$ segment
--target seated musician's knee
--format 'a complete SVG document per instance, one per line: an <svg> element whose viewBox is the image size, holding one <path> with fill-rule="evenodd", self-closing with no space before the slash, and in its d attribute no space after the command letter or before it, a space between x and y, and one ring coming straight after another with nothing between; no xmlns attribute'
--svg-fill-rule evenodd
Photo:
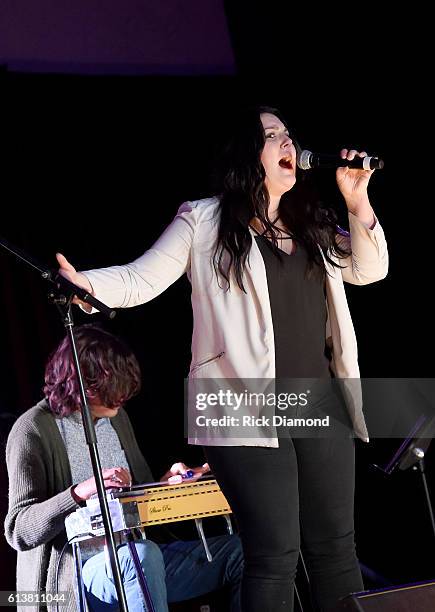
<svg viewBox="0 0 435 612"><path fill-rule="evenodd" d="M158 545L152 541L148 540L143 540L141 541L136 541L135 546L140 562L145 574L151 574L155 575L159 573L164 575L165 571L165 565L162 553ZM120 546L118 552L118 556L120 560L121 569L124 579L135 578L136 574L134 564L127 544Z"/></svg>

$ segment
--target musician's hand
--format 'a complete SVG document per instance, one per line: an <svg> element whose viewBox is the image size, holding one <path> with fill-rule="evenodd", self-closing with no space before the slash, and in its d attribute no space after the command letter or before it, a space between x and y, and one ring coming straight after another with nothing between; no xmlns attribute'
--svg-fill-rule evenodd
<svg viewBox="0 0 435 612"><path fill-rule="evenodd" d="M210 471L208 463L203 464L203 466L192 468L186 466L183 462L178 462L173 464L169 470L162 476L160 480L161 482L166 481L170 484L177 484L185 480L194 481L201 477L204 474Z"/></svg>
<svg viewBox="0 0 435 612"><path fill-rule="evenodd" d="M85 275L77 271L61 253L57 253L56 256L59 266L59 274L76 285L83 288L91 294L93 294L92 286L91 284ZM91 312L91 306L85 302L74 296L73 303L81 305L87 312Z"/></svg>
<svg viewBox="0 0 435 612"><path fill-rule="evenodd" d="M113 468L106 468L102 470L103 480L104 486L106 489L111 488L119 488L130 487L132 481L130 472L126 469L122 467L115 467ZM93 477L76 485L72 490L72 494L76 502L79 503L85 501L97 492L95 478Z"/></svg>

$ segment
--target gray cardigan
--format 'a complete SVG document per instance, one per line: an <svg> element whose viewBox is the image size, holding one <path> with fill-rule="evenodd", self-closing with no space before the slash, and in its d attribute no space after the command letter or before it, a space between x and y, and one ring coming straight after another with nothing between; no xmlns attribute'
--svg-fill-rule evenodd
<svg viewBox="0 0 435 612"><path fill-rule="evenodd" d="M6 457L9 480L9 505L5 523L5 534L8 542L17 552L17 590L23 590L55 592L55 574L59 555L66 541L64 522L66 516L78 508L71 494L72 483L69 463L65 447L54 418L48 407L46 400L42 401L26 412L16 421L9 435L6 450ZM151 472L139 448L129 418L122 408L111 422L117 433L127 458L134 482L139 483L153 481ZM61 610L77 610L73 591L73 570L71 549L67 547L59 572L59 591L71 592L69 607ZM39 608L26 606L23 610L28 612Z"/></svg>

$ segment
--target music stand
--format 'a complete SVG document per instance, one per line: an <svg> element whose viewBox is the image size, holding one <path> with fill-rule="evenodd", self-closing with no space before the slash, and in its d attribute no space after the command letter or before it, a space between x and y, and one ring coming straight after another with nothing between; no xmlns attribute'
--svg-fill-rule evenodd
<svg viewBox="0 0 435 612"><path fill-rule="evenodd" d="M426 478L424 458L432 440L435 430L435 416L429 417L421 414L407 436L387 464L383 467L376 464L372 465L388 476L392 474L395 469L405 470L412 467L415 470L419 470L422 480L426 501L432 528L435 537L435 522L432 504Z"/></svg>

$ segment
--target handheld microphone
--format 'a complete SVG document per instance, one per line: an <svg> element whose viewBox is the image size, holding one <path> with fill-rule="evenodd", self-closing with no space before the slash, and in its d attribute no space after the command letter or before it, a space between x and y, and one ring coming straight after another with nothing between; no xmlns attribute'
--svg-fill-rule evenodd
<svg viewBox="0 0 435 612"><path fill-rule="evenodd" d="M377 157L366 156L362 157L357 156L353 160L343 159L337 155L314 153L308 150L302 150L297 156L297 166L304 171L313 168L336 168L340 167L361 168L365 170L382 169L384 166L384 161Z"/></svg>

